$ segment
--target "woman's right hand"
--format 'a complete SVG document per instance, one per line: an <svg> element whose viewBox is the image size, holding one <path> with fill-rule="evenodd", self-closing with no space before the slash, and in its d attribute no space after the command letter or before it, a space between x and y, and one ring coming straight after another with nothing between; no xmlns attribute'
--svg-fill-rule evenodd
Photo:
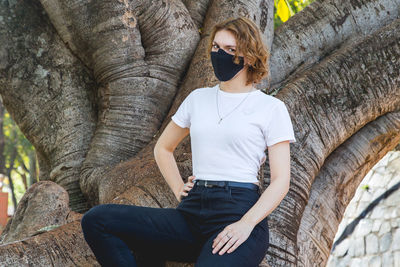
<svg viewBox="0 0 400 267"><path fill-rule="evenodd" d="M184 184L182 188L179 193L178 199L179 203L181 201L183 196L187 196L189 191L193 188L194 184L193 180L195 179L195 176L189 176L188 178L188 182Z"/></svg>

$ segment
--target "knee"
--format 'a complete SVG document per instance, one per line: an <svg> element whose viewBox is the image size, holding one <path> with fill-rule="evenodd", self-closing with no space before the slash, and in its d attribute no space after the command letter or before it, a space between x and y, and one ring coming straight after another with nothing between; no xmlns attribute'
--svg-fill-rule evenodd
<svg viewBox="0 0 400 267"><path fill-rule="evenodd" d="M104 212L105 204L101 204L95 206L90 209L82 216L81 221L81 226L84 232L86 229L90 229L94 224L102 221L101 216Z"/></svg>

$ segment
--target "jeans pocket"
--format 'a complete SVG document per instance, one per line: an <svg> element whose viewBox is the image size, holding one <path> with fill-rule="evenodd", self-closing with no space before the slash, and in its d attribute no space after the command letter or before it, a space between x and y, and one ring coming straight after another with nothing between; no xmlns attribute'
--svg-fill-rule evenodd
<svg viewBox="0 0 400 267"><path fill-rule="evenodd" d="M182 195L181 197L181 201L183 201L189 197L190 197L190 191L188 191L186 196Z"/></svg>
<svg viewBox="0 0 400 267"><path fill-rule="evenodd" d="M246 188L236 187L230 187L229 190L230 199L235 203L239 205L242 204L247 204L254 205L257 201L259 199L260 195L258 191Z"/></svg>
<svg viewBox="0 0 400 267"><path fill-rule="evenodd" d="M185 196L181 196L181 203L184 199L185 200L192 196L192 195L196 190L197 188L195 184L188 192L187 190L187 195Z"/></svg>

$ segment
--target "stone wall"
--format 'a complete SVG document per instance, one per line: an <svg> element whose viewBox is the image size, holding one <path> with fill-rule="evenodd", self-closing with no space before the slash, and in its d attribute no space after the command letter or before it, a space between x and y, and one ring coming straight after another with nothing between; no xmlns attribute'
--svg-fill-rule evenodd
<svg viewBox="0 0 400 267"><path fill-rule="evenodd" d="M345 266L358 267L356 266L369 267L400 267L400 190L398 186L400 182L400 151L391 151L368 173L361 183L356 192L354 197L346 209L344 216L334 240L334 247L336 242L343 233L345 237L337 246L332 248L331 254L328 259L327 267Z"/></svg>

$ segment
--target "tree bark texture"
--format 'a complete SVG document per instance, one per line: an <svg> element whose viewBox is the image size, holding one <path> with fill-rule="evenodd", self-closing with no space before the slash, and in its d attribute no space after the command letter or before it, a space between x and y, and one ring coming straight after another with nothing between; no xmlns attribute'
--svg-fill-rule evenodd
<svg viewBox="0 0 400 267"><path fill-rule="evenodd" d="M64 213L55 213L56 206L38 210L37 217L47 212L62 221L62 226L36 235L38 227L50 222L40 222L9 242L0 246L0 260L16 266L32 263L36 266L94 266L96 262L82 236L78 214L72 222L59 219L74 211L83 212L93 205L104 203L120 203L164 208L175 207L178 203L159 171L154 159L154 144L184 98L194 89L214 85L217 81L206 53L209 32L214 24L230 17L245 16L252 19L261 29L264 42L271 51L271 91L274 96L285 102L291 115L297 141L291 147L291 186L288 194L269 216L271 245L262 266L308 266L323 265L327 260L334 236L345 208L362 178L385 153L395 147L400 141L400 22L399 18L400 0L316 1L273 31L273 0L245 1L123 1L7 1L1 0L0 6L0 91L5 107L36 149L40 168L39 180L52 182L65 189L69 197L65 199ZM174 151L183 181L191 174L190 135ZM267 167L264 182L268 186L270 173ZM10 226L7 235L13 236L14 228ZM30 246L37 248L25 256ZM268 85L265 79L259 89ZM28 205L33 197L20 205ZM24 208L16 218L22 218ZM60 247L60 241L67 243Z"/></svg>

